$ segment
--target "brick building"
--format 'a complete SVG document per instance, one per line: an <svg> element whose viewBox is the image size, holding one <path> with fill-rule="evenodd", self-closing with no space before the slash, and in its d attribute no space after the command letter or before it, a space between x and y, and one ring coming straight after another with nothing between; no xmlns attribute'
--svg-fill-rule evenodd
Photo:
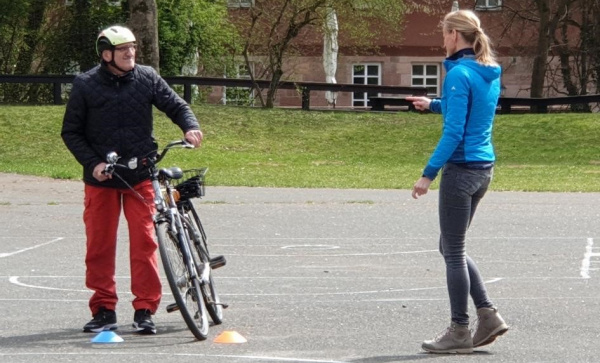
<svg viewBox="0 0 600 363"><path fill-rule="evenodd" d="M378 40L379 53L375 55L351 55L341 40L336 75L337 83L363 84L375 84L393 86L408 86L427 87L431 96L439 96L442 82L445 74L442 63L445 57L442 35L439 25L444 15L451 10L453 0L439 0L439 9L426 12L415 10L405 15L403 36L400 40L387 38ZM509 97L520 96L528 96L531 79L531 62L530 53L538 33L531 23L514 21L513 14L503 10L502 0L463 0L458 2L461 8L474 10L482 21L482 27L493 41L503 70L502 83L504 95ZM305 50L298 56L288 59L285 65L286 72L285 79L289 80L309 82L325 82L325 74L322 61L322 35L304 36L306 44ZM336 105L339 108L359 108L368 106L368 95L364 93L346 93L338 94ZM300 94L293 90L279 90L275 104L281 107L298 107L301 103ZM324 92L311 92L310 107L328 107ZM230 0L231 6L252 6L252 0ZM211 98L222 102L226 93L216 87ZM504 0L505 4L514 2L519 0Z"/></svg>

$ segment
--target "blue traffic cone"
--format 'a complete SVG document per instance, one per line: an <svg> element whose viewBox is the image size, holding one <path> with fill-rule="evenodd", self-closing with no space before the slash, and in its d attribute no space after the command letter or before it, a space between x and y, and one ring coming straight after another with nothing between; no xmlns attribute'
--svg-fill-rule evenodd
<svg viewBox="0 0 600 363"><path fill-rule="evenodd" d="M94 337L91 341L93 343L119 343L125 341L121 337L114 332L112 331L102 331Z"/></svg>

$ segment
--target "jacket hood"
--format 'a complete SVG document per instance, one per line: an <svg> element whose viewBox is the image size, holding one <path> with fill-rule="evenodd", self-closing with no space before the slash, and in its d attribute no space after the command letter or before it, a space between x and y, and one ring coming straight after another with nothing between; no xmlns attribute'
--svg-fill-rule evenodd
<svg viewBox="0 0 600 363"><path fill-rule="evenodd" d="M490 82L497 79L501 77L501 67L498 65L485 65L478 63L472 56L468 56L468 55L463 57L456 60L451 60L447 59L444 61L444 65L447 71L449 71L457 65L461 65L469 68L481 75L486 82Z"/></svg>

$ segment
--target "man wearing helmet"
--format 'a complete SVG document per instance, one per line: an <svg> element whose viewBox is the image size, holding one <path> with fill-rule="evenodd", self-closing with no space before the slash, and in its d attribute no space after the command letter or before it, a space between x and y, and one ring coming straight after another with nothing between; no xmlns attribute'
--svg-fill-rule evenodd
<svg viewBox="0 0 600 363"><path fill-rule="evenodd" d="M135 170L120 169L119 174L123 180L103 174L107 152L115 151L124 161L136 157L141 160L156 153L157 145L153 135L153 105L163 112L182 130L185 138L196 147L200 147L203 137L197 119L186 102L173 91L153 68L135 64L136 46L135 37L129 29L121 26L112 26L102 31L97 38L96 50L100 58L99 65L76 77L65 112L61 135L67 147L83 168L84 192L84 219L86 234L86 286L94 292L88 303L93 317L84 327L84 332L97 332L117 329L116 307L118 302L115 277L117 229L122 209L128 224L131 279L131 290L134 296L132 304L135 311L133 328L140 333L155 334L156 329L151 317L157 309L161 298L161 289L152 216L154 212L154 204L141 202L127 187L126 183L132 186L147 200L153 201L153 192L147 169L142 162Z"/></svg>
<svg viewBox="0 0 600 363"><path fill-rule="evenodd" d="M102 31L97 38L96 47L97 54L101 57L102 61L106 63L114 74L122 74L132 70L135 65L136 38L128 28L117 26L113 26ZM104 58L104 51L108 49L107 58Z"/></svg>

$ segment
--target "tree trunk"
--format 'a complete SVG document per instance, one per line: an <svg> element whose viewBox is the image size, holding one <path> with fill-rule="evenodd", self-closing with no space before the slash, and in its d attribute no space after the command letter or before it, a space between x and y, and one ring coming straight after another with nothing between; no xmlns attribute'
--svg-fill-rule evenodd
<svg viewBox="0 0 600 363"><path fill-rule="evenodd" d="M536 50L536 56L534 57L531 82L530 97L535 98L539 98L543 96L548 55L550 43L550 40L553 34L550 34L549 24L550 10L548 0L536 0L536 5L538 8L539 20L539 33Z"/></svg>
<svg viewBox="0 0 600 363"><path fill-rule="evenodd" d="M31 68L38 43L40 30L43 23L46 5L46 1L42 0L35 0L31 2L31 7L27 23L26 33L24 37L25 48L19 54L15 73L20 74L30 74Z"/></svg>
<svg viewBox="0 0 600 363"><path fill-rule="evenodd" d="M46 1L42 0L35 0L31 2L31 6L25 31L24 42L24 46L19 52L15 70L15 74L28 74L32 73L32 65L34 60L34 56L38 46L40 35L40 31L44 18L46 5ZM7 86L6 99L15 102L27 102L33 99L43 86L39 84L16 84Z"/></svg>
<svg viewBox="0 0 600 363"><path fill-rule="evenodd" d="M591 6L591 19L596 19L596 21L592 22L590 32L591 33L590 38L592 39L590 60L593 64L592 68L593 70L595 82L596 82L595 93L600 93L600 25L597 20L600 16L600 0L594 0Z"/></svg>
<svg viewBox="0 0 600 363"><path fill-rule="evenodd" d="M156 0L129 0L130 18L128 23L137 40L138 48L136 61L141 64L148 65L159 71L159 57L158 34L158 20Z"/></svg>
<svg viewBox="0 0 600 363"><path fill-rule="evenodd" d="M283 75L283 72L280 67L273 72L269 87L267 94L267 98L265 108L273 108L274 106L274 102L277 91L279 87L279 83Z"/></svg>

